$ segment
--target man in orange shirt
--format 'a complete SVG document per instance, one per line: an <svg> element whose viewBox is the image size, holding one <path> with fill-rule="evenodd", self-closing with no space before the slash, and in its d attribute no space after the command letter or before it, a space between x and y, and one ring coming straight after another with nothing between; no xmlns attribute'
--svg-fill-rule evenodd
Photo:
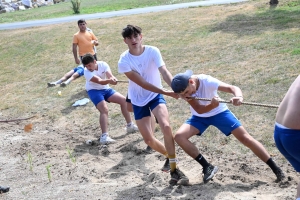
<svg viewBox="0 0 300 200"><path fill-rule="evenodd" d="M91 32L87 30L87 24L85 20L84 19L80 19L77 23L79 28L79 31L73 35L73 53L75 61L76 64L80 64L80 62L82 58L82 56L88 53L92 54L94 57L96 61L97 59L96 54L94 50L94 46L98 46L98 40L95 35ZM78 51L80 58L79 60L77 53L77 52L77 48L78 46Z"/></svg>

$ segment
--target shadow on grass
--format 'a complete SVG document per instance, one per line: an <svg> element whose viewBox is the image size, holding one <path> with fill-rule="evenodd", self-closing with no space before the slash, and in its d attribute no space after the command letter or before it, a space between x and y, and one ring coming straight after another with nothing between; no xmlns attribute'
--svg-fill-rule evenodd
<svg viewBox="0 0 300 200"><path fill-rule="evenodd" d="M72 102L72 104L65 108L61 110L61 112L63 115L67 115L71 113L72 111L76 109L77 108L71 105L76 102L78 100L85 98L89 98L87 93L86 90L83 90L71 96L70 97L68 100L68 102Z"/></svg>
<svg viewBox="0 0 300 200"><path fill-rule="evenodd" d="M257 35L269 31L279 31L290 28L297 27L300 21L300 9L296 9L300 6L300 1L294 2L297 7L293 7L293 4L289 9L286 5L283 9L281 8L276 9L276 6L270 6L270 9L262 12L258 12L254 15L238 14L227 17L225 21L219 22L213 25L210 29L211 32L215 32L220 31L222 32L235 34L241 37L249 35Z"/></svg>

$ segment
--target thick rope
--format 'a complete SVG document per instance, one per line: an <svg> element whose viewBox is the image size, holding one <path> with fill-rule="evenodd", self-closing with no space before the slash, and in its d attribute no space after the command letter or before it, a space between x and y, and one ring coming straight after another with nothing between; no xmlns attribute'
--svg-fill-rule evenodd
<svg viewBox="0 0 300 200"><path fill-rule="evenodd" d="M266 104L255 103L247 102L243 102L240 104L245 105L249 105L258 106L265 107L276 108L280 107L278 105ZM188 98L199 100L207 101L211 101L211 99L204 98L194 97L190 97ZM223 100L219 100L220 103L232 103L229 101Z"/></svg>
<svg viewBox="0 0 300 200"><path fill-rule="evenodd" d="M117 83L129 83L129 81L122 80L118 80Z"/></svg>

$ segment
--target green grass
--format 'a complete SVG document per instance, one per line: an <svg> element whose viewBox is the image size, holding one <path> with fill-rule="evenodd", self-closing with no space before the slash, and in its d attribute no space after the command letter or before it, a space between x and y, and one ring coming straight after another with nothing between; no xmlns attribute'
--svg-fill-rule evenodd
<svg viewBox="0 0 300 200"><path fill-rule="evenodd" d="M81 0L80 14L77 14L79 19L82 14L88 14L104 12L122 10L137 8L152 6L165 5L171 4L192 2L196 0L154 0L156 1L150 0ZM9 13L4 13L0 15L0 23L9 23L13 22L33 20L54 18L70 16L75 15L73 11L71 1L66 1L64 2L58 3L51 6L44 6L39 8L33 9L29 9L24 11L20 11Z"/></svg>

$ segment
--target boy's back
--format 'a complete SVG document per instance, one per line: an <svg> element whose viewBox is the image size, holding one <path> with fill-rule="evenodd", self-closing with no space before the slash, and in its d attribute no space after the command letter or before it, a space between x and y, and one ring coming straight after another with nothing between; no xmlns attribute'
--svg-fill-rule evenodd
<svg viewBox="0 0 300 200"><path fill-rule="evenodd" d="M276 115L276 122L288 128L295 129L300 129L300 122L299 124L300 116L300 75L299 75L294 82L293 82L285 96L280 105Z"/></svg>

